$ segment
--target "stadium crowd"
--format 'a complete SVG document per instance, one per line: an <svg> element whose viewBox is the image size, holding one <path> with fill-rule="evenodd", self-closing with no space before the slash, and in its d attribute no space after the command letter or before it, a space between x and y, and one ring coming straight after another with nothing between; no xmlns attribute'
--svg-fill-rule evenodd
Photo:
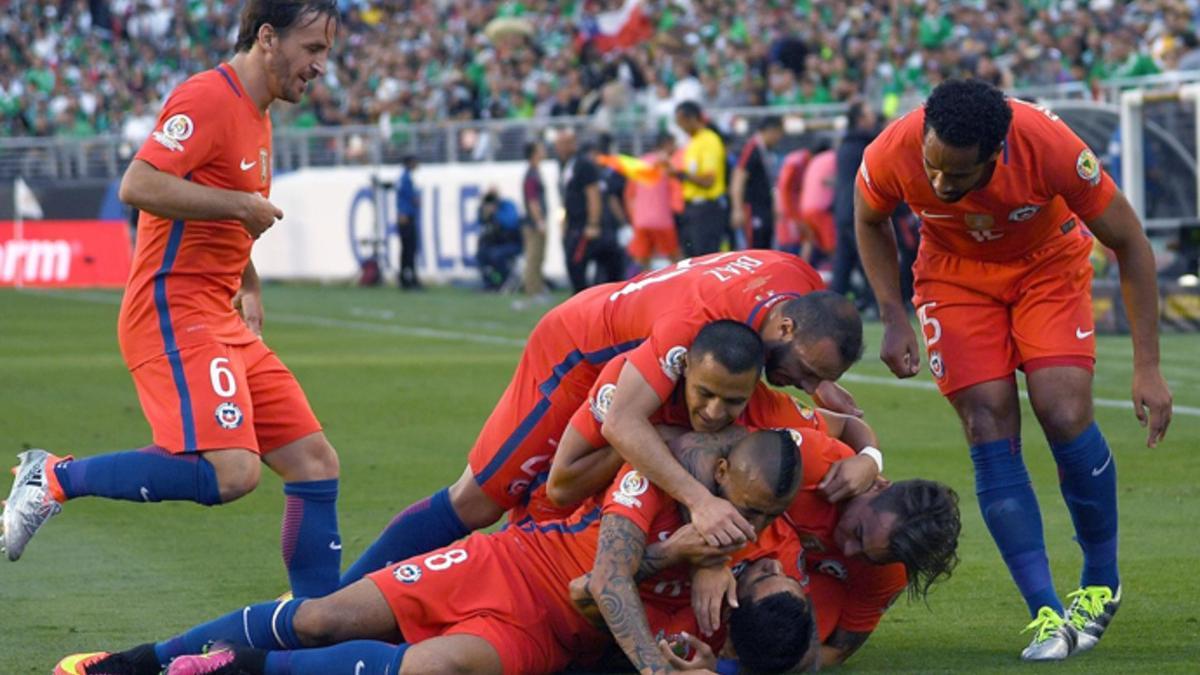
<svg viewBox="0 0 1200 675"><path fill-rule="evenodd" d="M596 48L597 13L620 10L625 0L558 2L543 0L395 2L340 0L346 45L335 53L325 77L277 122L298 126L484 118L540 118L583 113L618 119L623 113L641 113L667 120L678 102L701 99L710 107L805 104L843 101L860 94L885 111L904 94L923 95L948 76L972 74L1004 87L1086 82L1200 67L1200 46L1196 34L1199 4L1193 0L996 1L958 3L873 0L853 3L691 0L636 1L647 37L634 47L603 52ZM0 61L0 134L77 136L119 132L138 144L150 131L161 99L187 75L211 67L232 51L238 21L236 0L13 0L0 16L0 35L10 56Z"/></svg>

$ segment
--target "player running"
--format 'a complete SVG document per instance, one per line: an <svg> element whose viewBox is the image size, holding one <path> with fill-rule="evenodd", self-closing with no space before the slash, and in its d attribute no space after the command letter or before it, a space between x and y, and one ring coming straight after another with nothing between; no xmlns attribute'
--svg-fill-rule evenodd
<svg viewBox="0 0 1200 675"><path fill-rule="evenodd" d="M276 100L299 102L309 81L323 74L338 25L337 6L332 0L249 0L243 11L235 56L227 63L188 79L173 91L160 114L156 129L138 152L121 182L120 198L141 210L136 252L119 317L119 342L153 435L153 444L140 450L75 459L36 450L24 451L3 517L3 545L10 560L18 560L32 536L67 500L87 496L143 502L182 500L213 506L234 500L256 488L263 462L284 479L285 505L281 546L293 590L299 595L319 596L336 589L341 547L337 522L338 460L294 376L260 339L263 313L259 281L250 258L253 242L284 215L270 201L271 123L267 108Z"/></svg>
<svg viewBox="0 0 1200 675"><path fill-rule="evenodd" d="M609 631L639 672L663 672L668 663L643 609L643 598L656 617L670 617L690 608L685 560L705 558L728 551L705 546L692 527L684 524L677 503L633 469L626 466L603 497L583 505L570 519L473 535L461 543L394 564L324 598L275 601L249 606L165 641L111 655L103 653L76 655L62 659L56 672L67 674L150 675L167 666L172 675L241 673L279 675L354 672L358 675L393 673L555 673L573 663L587 667L611 640L574 608L568 588L571 580L592 571L589 593L597 597ZM784 431L766 431L745 438L713 469L716 487L762 531L792 501L803 472L792 436ZM742 596L748 616L762 610L787 632L779 641L741 649L747 664L775 673L796 665L809 647L813 621L797 581L780 580L759 597ZM233 647L194 657L215 640ZM793 537L789 545L785 530L776 545L798 547ZM775 552L760 550L745 553L747 560ZM690 536L673 536L690 529Z"/></svg>
<svg viewBox="0 0 1200 675"><path fill-rule="evenodd" d="M1032 643L1021 653L1025 660L1058 660L1095 646L1122 601L1117 562L1117 496L1114 458L1093 417L1092 390L1095 344L1091 295L1090 240L1081 223L1117 256L1134 349L1133 401L1136 417L1148 429L1147 446L1154 447L1165 435L1171 416L1171 395L1159 369L1158 302L1153 254L1136 214L1088 148L1058 117L1046 109L1015 99L980 81L951 81L938 85L923 107L892 123L867 149L856 184L855 219L860 251L886 327L880 357L899 378L918 373L920 354L899 293L896 245L887 215L903 200L921 217L923 234L916 264L914 302L922 324L931 372L960 417L969 443L982 515L1034 619ZM1066 612L1053 586L1045 550L1041 515L1021 454L1019 405L1014 370L1024 370L1030 401L1058 465L1060 485L1084 558L1079 589L1067 595L1074 600Z"/></svg>
<svg viewBox="0 0 1200 675"><path fill-rule="evenodd" d="M719 318L742 321L760 333L767 349L766 379L777 385L793 385L824 397L825 406L855 411L848 395L833 383L862 353L861 322L851 303L836 294L820 291L824 285L815 271L793 255L772 251L748 250L694 258L626 282L601 285L578 294L545 315L532 332L513 378L471 449L466 470L454 484L401 512L342 578L343 586L388 563L445 545L498 520L507 511L521 504L530 486L544 479L558 440L606 362L620 354L626 357L604 434L626 459L688 508L697 527L713 545L738 543L754 535L748 523L725 501L707 492L673 460L648 418L672 392L681 372L683 356L702 325Z"/></svg>

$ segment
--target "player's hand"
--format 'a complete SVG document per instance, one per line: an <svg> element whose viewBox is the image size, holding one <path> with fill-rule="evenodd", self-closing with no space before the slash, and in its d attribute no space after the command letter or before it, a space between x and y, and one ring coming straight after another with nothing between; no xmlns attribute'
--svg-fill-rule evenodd
<svg viewBox="0 0 1200 675"><path fill-rule="evenodd" d="M721 547L714 547L709 544L692 523L688 523L671 534L662 544L669 560L684 561L692 565L711 564L715 560L724 558L740 549L741 545L737 544Z"/></svg>
<svg viewBox="0 0 1200 675"><path fill-rule="evenodd" d="M586 225L583 231L584 238L591 240L601 238L602 232L600 225Z"/></svg>
<svg viewBox="0 0 1200 675"><path fill-rule="evenodd" d="M863 410L858 407L852 394L835 382L829 381L822 381L817 386L812 395L813 400L817 406L831 410L838 413L850 415L857 417L863 417Z"/></svg>
<svg viewBox="0 0 1200 675"><path fill-rule="evenodd" d="M573 579L568 586L570 599L578 612L593 625L600 628L604 628L606 624L597 604L586 587L592 577L590 572Z"/></svg>
<svg viewBox="0 0 1200 675"><path fill-rule="evenodd" d="M753 528L731 503L724 499L710 495L690 509L691 521L710 546L721 547L743 544L747 541L753 541L756 535Z"/></svg>
<svg viewBox="0 0 1200 675"><path fill-rule="evenodd" d="M696 637L685 632L681 632L659 641L658 646L671 667L679 671L690 673L713 673L717 665L717 659L711 648L705 643ZM685 658L689 653L692 658Z"/></svg>
<svg viewBox="0 0 1200 675"><path fill-rule="evenodd" d="M914 376L919 372L920 364L920 354L915 333L906 318L897 322L885 323L884 333L880 353L880 358L898 378L906 378Z"/></svg>
<svg viewBox="0 0 1200 675"><path fill-rule="evenodd" d="M742 209L731 209L730 218L730 223L733 228L738 229L744 228L746 220L745 214Z"/></svg>
<svg viewBox="0 0 1200 675"><path fill-rule="evenodd" d="M836 503L864 493L872 486L879 474L878 466L871 457L857 455L839 461L833 464L817 486L818 490L829 503Z"/></svg>
<svg viewBox="0 0 1200 675"><path fill-rule="evenodd" d="M1159 368L1155 367L1135 367L1132 385L1132 398L1135 414L1141 426L1148 427L1147 446L1153 449L1164 438L1172 416L1172 395Z"/></svg>
<svg viewBox="0 0 1200 675"><path fill-rule="evenodd" d="M264 312L260 293L255 291L248 291L244 287L235 294L232 305L239 313L250 330L256 335L261 337L263 328Z"/></svg>
<svg viewBox="0 0 1200 675"><path fill-rule="evenodd" d="M241 222L251 236L256 239L260 236L284 215L282 210L258 193L243 193L245 197L243 203Z"/></svg>
<svg viewBox="0 0 1200 675"><path fill-rule="evenodd" d="M730 569L723 565L718 567L701 567L693 569L691 579L692 590L691 597L693 610L701 633L706 636L710 636L720 628L723 605L727 601L732 609L737 607L737 582Z"/></svg>

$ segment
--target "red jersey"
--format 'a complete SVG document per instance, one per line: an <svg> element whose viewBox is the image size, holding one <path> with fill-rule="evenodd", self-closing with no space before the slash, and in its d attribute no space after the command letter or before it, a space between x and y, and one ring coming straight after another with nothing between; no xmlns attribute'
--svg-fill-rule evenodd
<svg viewBox="0 0 1200 675"><path fill-rule="evenodd" d="M119 318L118 331L123 353L130 369L158 355L203 343L247 344L256 340L232 306L232 298L240 287L243 272L249 261L253 240L239 221L174 221L141 211L135 254ZM191 77L172 92L162 110L155 130L135 156L161 171L201 185L269 196L271 176L271 118L256 107L228 63Z"/></svg>
<svg viewBox="0 0 1200 675"><path fill-rule="evenodd" d="M1118 188L1104 171L1094 153L1060 118L1043 107L1010 98L1013 120L992 177L984 187L972 191L955 204L938 200L923 169L924 108L916 109L892 123L867 148L857 176L857 187L867 204L877 211L890 214L902 200L921 218L922 244L936 251L988 262L1012 261L1049 245L1077 241L1085 235L1073 224L1073 213L1086 222L1098 217L1107 207Z"/></svg>
<svg viewBox="0 0 1200 675"><path fill-rule="evenodd" d="M837 627L852 632L872 632L887 609L906 584L907 578L902 564L876 565L859 558L846 558L833 538L841 513L840 506L827 502L816 490L817 485L833 463L854 455L854 451L839 440L806 430L800 430L804 475L802 487L782 520L786 520L795 530L803 547L804 584L812 587L818 577L824 587L828 577L841 586L835 593L823 587L819 594L813 590L817 611L820 638L823 642ZM831 600L822 605L822 601L836 597L836 602Z"/></svg>
<svg viewBox="0 0 1200 675"><path fill-rule="evenodd" d="M759 381L744 410L733 423L754 430L768 428L810 428L825 432L828 426L821 414L790 396ZM571 419L570 425L596 449L610 444L601 434L601 428L610 405L620 372L628 359L618 357L606 364L589 393L587 403L579 408ZM691 427L681 380L673 390L664 404L650 418L650 423L684 427Z"/></svg>
<svg viewBox="0 0 1200 675"><path fill-rule="evenodd" d="M757 330L777 302L825 288L819 274L794 254L765 250L748 250L707 255L684 260L664 269L642 274L629 281L601 285L586 290L552 311L578 348L576 357L596 364L625 351L626 356L665 402L682 372L682 357L703 325L720 318L741 321Z"/></svg>

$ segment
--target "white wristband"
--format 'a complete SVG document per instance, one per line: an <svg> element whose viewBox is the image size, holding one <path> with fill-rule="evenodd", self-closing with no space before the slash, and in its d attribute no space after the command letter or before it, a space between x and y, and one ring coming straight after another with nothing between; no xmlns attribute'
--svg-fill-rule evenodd
<svg viewBox="0 0 1200 675"><path fill-rule="evenodd" d="M872 446L866 446L859 451L858 454L870 457L876 464L880 473L883 471L883 456L880 450Z"/></svg>

